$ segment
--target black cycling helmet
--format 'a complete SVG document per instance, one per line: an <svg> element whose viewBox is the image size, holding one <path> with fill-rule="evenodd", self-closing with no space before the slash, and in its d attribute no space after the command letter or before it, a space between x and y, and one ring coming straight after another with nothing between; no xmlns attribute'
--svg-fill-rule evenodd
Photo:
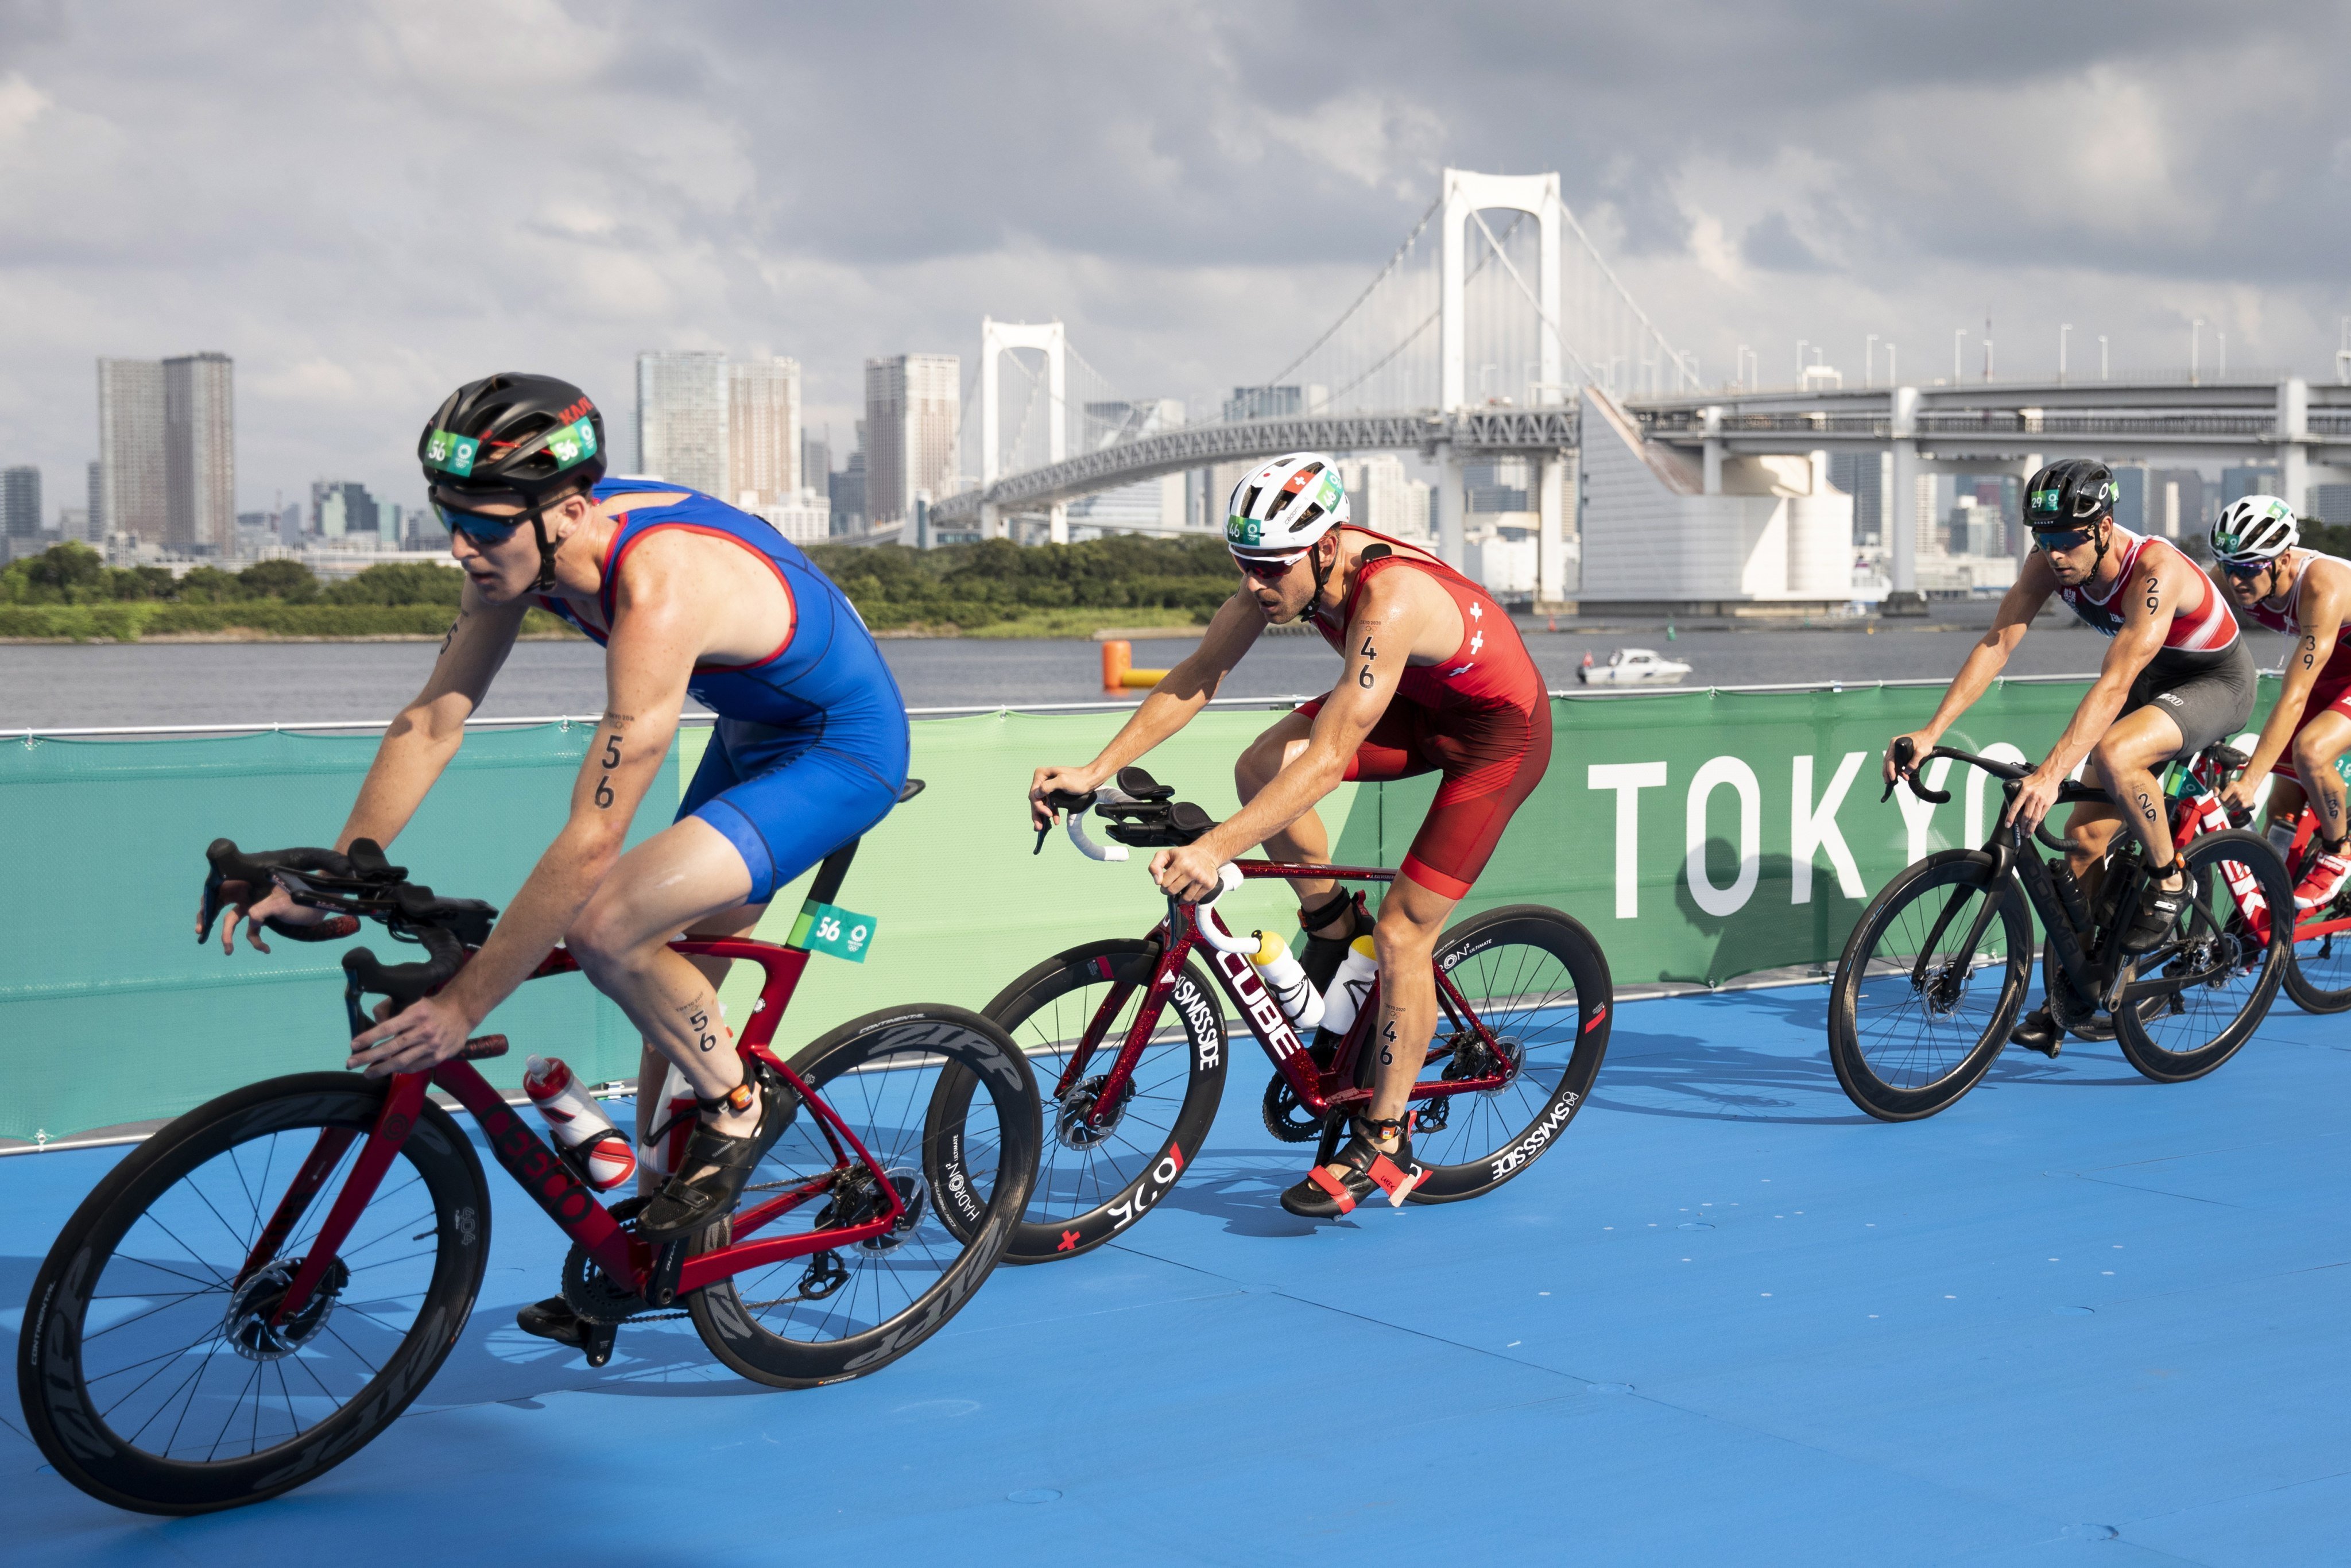
<svg viewBox="0 0 2351 1568"><path fill-rule="evenodd" d="M554 547L544 532L543 508L571 492L587 490L606 473L605 434L601 413L580 388L554 377L503 372L465 384L445 400L421 434L417 453L429 485L446 491L519 495L538 543L542 564L537 589L545 592L554 586Z"/></svg>
<svg viewBox="0 0 2351 1568"><path fill-rule="evenodd" d="M2044 465L2028 481L2022 517L2028 528L2070 528L2082 527L2111 515L2118 491L2108 465L2090 458L2067 458Z"/></svg>

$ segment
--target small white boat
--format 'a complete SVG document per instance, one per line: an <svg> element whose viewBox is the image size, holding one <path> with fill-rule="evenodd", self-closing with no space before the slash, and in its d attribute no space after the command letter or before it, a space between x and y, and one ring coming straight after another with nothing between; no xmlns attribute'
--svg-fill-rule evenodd
<svg viewBox="0 0 2351 1568"><path fill-rule="evenodd" d="M1679 685L1693 670L1687 663L1663 658L1652 649L1619 648L1610 657L1605 664L1595 664L1588 652L1577 674L1580 683L1590 685Z"/></svg>

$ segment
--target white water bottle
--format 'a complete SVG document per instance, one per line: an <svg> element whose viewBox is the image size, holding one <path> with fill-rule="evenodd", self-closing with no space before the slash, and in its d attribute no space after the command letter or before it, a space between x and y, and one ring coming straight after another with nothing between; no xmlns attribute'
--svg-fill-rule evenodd
<svg viewBox="0 0 2351 1568"><path fill-rule="evenodd" d="M579 1084L562 1059L533 1056L528 1060L524 1086L572 1166L594 1189L604 1192L621 1185L635 1174L636 1157L631 1140L617 1128L596 1101Z"/></svg>
<svg viewBox="0 0 2351 1568"><path fill-rule="evenodd" d="M661 1134L637 1146L637 1156L644 1168L657 1177L664 1177L674 1169L694 1130L698 1111L696 1097L679 1068L669 1064L647 1133Z"/></svg>
<svg viewBox="0 0 2351 1568"><path fill-rule="evenodd" d="M1249 960L1287 1019L1302 1033L1311 1033L1324 1016L1324 998L1313 989L1300 963L1290 953L1283 940L1278 935L1259 931L1259 946Z"/></svg>
<svg viewBox="0 0 2351 1568"><path fill-rule="evenodd" d="M1377 963L1374 937L1366 936L1354 938L1324 995L1321 1029L1334 1036L1343 1036L1351 1027L1377 975Z"/></svg>

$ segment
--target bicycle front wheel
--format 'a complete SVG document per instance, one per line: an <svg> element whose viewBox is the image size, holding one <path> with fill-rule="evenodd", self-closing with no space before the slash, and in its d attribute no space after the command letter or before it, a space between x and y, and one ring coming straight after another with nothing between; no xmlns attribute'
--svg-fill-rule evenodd
<svg viewBox="0 0 2351 1568"><path fill-rule="evenodd" d="M2273 849L2258 833L2234 830L2197 837L2181 853L2191 895L2150 971L2143 966L2141 980L2157 986L2153 991L2126 990L2126 1003L2113 1011L2116 1042L2131 1066L2156 1082L2182 1082L2210 1073L2241 1048L2267 1014L2289 965L2293 940L2285 924L2293 909L2290 885ZM2266 940L2258 937L2244 911L2255 889L2271 914Z"/></svg>
<svg viewBox="0 0 2351 1568"><path fill-rule="evenodd" d="M2302 1010L2315 1014L2328 1014L2351 1009L2351 889L2347 889L2325 906L2301 913L2282 982L2290 998Z"/></svg>
<svg viewBox="0 0 2351 1568"><path fill-rule="evenodd" d="M1160 1017L1118 1102L1099 1118L1091 1116L1129 1030L1146 998L1161 949L1148 939L1112 939L1082 945L1049 958L1015 980L990 1003L987 1012L1042 1068L1047 1079L1039 1177L1006 1253L1008 1263L1027 1264L1075 1257L1102 1245L1140 1218L1170 1191L1203 1144L1221 1095L1227 1063L1225 1023L1217 997L1196 965L1187 961L1160 1004ZM942 1129L962 1119L970 1086L957 1075L943 1082L932 1115ZM1073 1051L1091 1033L1097 1042L1083 1074L1064 1092L1058 1087Z"/></svg>
<svg viewBox="0 0 2351 1568"><path fill-rule="evenodd" d="M1992 861L1984 852L1955 849L1934 854L1899 873L1871 902L1848 939L1831 991L1828 1030L1831 1060L1840 1083L1855 1104L1880 1121L1911 1121L1938 1113L1973 1088L2002 1048L2022 1001L2030 968L2032 934L2021 891L2011 877L1987 886ZM1989 900L1992 915L1972 946L1962 949Z"/></svg>
<svg viewBox="0 0 2351 1568"><path fill-rule="evenodd" d="M466 1137L448 1114L427 1103L308 1302L277 1322L271 1321L375 1124L387 1087L348 1073L309 1073L258 1082L199 1106L161 1130L115 1168L68 1222L36 1278L18 1345L19 1394L33 1437L59 1474L94 1498L142 1513L194 1514L266 1500L315 1478L356 1452L406 1408L439 1368L467 1320L487 1259L489 1208L481 1167Z"/></svg>
<svg viewBox="0 0 2351 1568"><path fill-rule="evenodd" d="M871 1373L906 1354L953 1317L998 1262L1035 1178L1039 1116L1035 1079L1019 1050L987 1019L956 1007L923 1005L888 1009L843 1024L802 1050L790 1065L837 1113L881 1167L903 1205L903 1218L892 1229L866 1240L746 1270L686 1297L695 1325L714 1355L741 1375L773 1386L805 1387ZM739 1241L765 1240L859 1224L888 1212L888 1199L862 1163L842 1170L813 1110L805 1105L752 1173L736 1223L771 1195L822 1186L822 1201L807 1201ZM970 1080L970 1111L953 1129L933 1130L925 1114L944 1076Z"/></svg>
<svg viewBox="0 0 2351 1568"><path fill-rule="evenodd" d="M1504 1063L1516 1069L1500 1087L1414 1100L1413 1155L1426 1174L1410 1196L1415 1203L1443 1203L1479 1197L1525 1170L1558 1139L1584 1102L1602 1063L1613 1024L1613 984L1604 952L1586 929L1571 917L1546 906L1523 904L1489 910L1445 934L1435 952L1435 964L1499 1047L1500 1061L1439 989L1439 1019L1428 1060L1440 1081L1487 1077Z"/></svg>

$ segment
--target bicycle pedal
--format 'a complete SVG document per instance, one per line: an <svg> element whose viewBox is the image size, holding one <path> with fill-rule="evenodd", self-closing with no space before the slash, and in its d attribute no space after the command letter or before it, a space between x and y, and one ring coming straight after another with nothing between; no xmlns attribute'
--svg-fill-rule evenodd
<svg viewBox="0 0 2351 1568"><path fill-rule="evenodd" d="M581 1347L590 1368L601 1368L609 1363L613 1353L618 1324L597 1322L582 1320L580 1324L581 1334Z"/></svg>
<svg viewBox="0 0 2351 1568"><path fill-rule="evenodd" d="M678 1282L687 1253L688 1241L682 1239L664 1244L657 1249L643 1292L643 1298L651 1307L666 1308L673 1304L676 1297Z"/></svg>

